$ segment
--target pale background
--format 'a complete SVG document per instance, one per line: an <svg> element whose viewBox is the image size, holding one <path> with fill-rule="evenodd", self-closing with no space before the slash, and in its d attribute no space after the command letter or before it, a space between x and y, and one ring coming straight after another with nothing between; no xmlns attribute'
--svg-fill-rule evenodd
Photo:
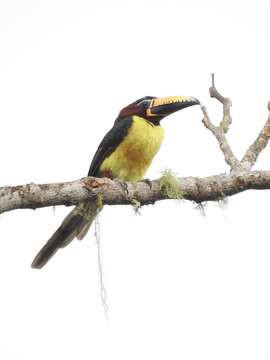
<svg viewBox="0 0 270 360"><path fill-rule="evenodd" d="M69 208L15 211L0 216L0 359L66 359L126 359L214 360L219 359L270 359L270 275L269 192L246 192L230 199L226 210L214 204L207 205L205 219L192 203L161 202L142 209L142 216L135 216L131 207L106 207L100 217L102 261L108 299L110 324L106 320L100 298L97 252L93 228L82 243L75 242L56 256L41 272L30 269L32 258L60 223ZM269 1L146 1L70 1L64 0L24 1L0 0L0 68L1 170L0 185L67 181L86 176L92 156L102 137L111 126L120 109L141 96L192 95L200 99L215 120L221 119L221 109L208 95L211 72L215 72L218 89L233 99L233 124L228 136L237 155L241 155L252 142L268 116L266 104L270 100L269 79L270 48ZM170 168L181 176L204 176L225 172L227 168L215 140L201 123L202 115L198 106L175 114L162 123L166 132L166 139L148 174L149 179L157 177L164 168ZM256 168L270 169L270 146L260 157Z"/></svg>

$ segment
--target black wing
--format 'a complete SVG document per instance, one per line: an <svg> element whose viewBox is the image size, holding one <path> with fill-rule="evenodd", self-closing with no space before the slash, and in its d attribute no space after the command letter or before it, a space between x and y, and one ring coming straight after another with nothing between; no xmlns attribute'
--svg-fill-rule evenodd
<svg viewBox="0 0 270 360"><path fill-rule="evenodd" d="M99 177L99 170L101 165L105 158L109 156L117 147L122 141L125 137L127 135L128 131L132 124L132 116L120 119L116 119L113 127L105 136L101 142L92 160L88 174L88 176L92 176Z"/></svg>

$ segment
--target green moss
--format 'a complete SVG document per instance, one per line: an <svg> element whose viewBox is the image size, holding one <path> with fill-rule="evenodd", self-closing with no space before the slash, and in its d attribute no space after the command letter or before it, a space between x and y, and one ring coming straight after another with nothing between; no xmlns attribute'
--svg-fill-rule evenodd
<svg viewBox="0 0 270 360"><path fill-rule="evenodd" d="M102 194L98 194L96 198L96 199L79 203L73 210L73 212L82 216L88 221L92 221L98 214L102 209L103 207L103 196Z"/></svg>
<svg viewBox="0 0 270 360"><path fill-rule="evenodd" d="M167 169L164 169L166 170L162 171L162 176L160 180L160 188L165 195L169 198L178 200L183 198L183 191L181 190L180 185L174 174L171 170Z"/></svg>
<svg viewBox="0 0 270 360"><path fill-rule="evenodd" d="M141 204L136 198L132 198L131 201L131 203L136 213L138 213L141 206Z"/></svg>
<svg viewBox="0 0 270 360"><path fill-rule="evenodd" d="M103 194L99 193L98 194L97 196L96 203L99 211L100 210L103 208Z"/></svg>

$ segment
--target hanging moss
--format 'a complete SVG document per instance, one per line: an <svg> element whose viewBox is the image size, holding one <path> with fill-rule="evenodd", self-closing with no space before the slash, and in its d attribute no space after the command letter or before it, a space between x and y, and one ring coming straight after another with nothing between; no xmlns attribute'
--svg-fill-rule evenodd
<svg viewBox="0 0 270 360"><path fill-rule="evenodd" d="M178 181L175 176L175 175L171 170L167 169L166 169L162 172L162 176L160 180L160 188L165 195L169 198L178 200L183 198L183 192Z"/></svg>
<svg viewBox="0 0 270 360"><path fill-rule="evenodd" d="M138 213L141 206L141 204L136 198L132 198L131 201L131 203L135 211L135 213Z"/></svg>

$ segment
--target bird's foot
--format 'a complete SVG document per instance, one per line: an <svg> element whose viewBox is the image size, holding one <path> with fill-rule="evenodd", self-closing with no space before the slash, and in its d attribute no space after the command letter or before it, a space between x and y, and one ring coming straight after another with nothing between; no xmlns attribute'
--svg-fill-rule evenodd
<svg viewBox="0 0 270 360"><path fill-rule="evenodd" d="M144 179L143 182L145 182L149 187L151 191L152 189L152 183L150 179Z"/></svg>
<svg viewBox="0 0 270 360"><path fill-rule="evenodd" d="M122 181L119 179L115 179L115 183L116 181L128 196L129 194L128 186L126 182Z"/></svg>

